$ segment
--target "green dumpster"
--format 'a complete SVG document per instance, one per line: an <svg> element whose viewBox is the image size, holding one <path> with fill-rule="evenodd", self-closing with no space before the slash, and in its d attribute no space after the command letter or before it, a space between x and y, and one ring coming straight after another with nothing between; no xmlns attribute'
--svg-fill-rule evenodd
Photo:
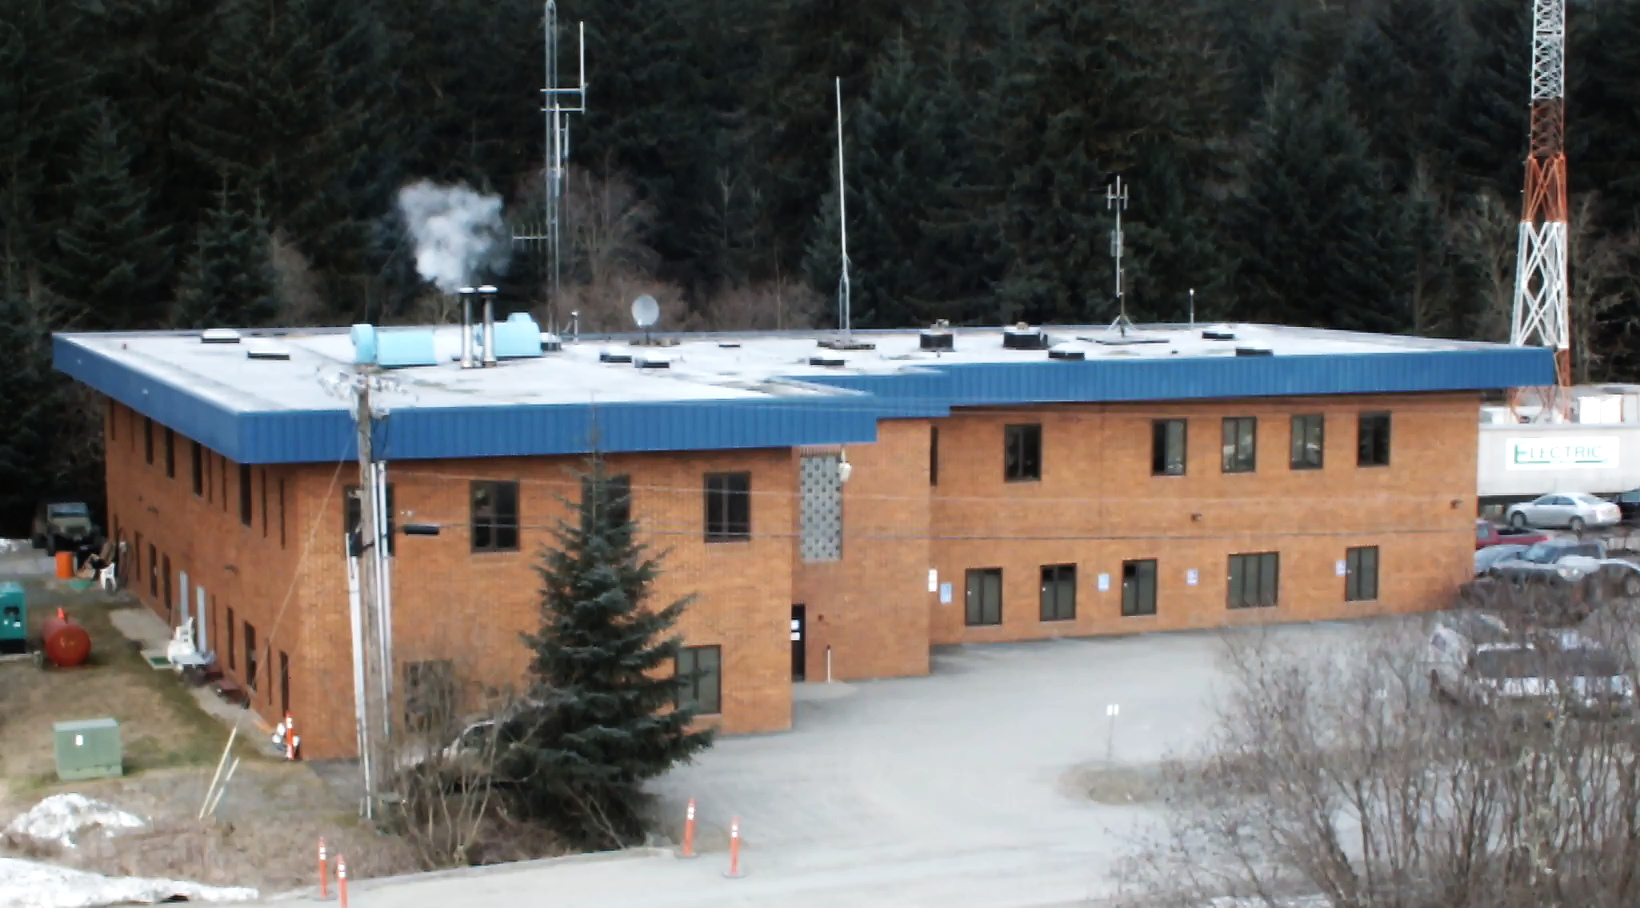
<svg viewBox="0 0 1640 908"><path fill-rule="evenodd" d="M13 654L26 652L27 634L27 612L25 591L21 584L14 582L0 583L0 654Z"/></svg>
<svg viewBox="0 0 1640 908"><path fill-rule="evenodd" d="M57 773L60 780L76 780L119 776L123 775L123 760L118 721L112 718L97 719L54 723L53 727Z"/></svg>

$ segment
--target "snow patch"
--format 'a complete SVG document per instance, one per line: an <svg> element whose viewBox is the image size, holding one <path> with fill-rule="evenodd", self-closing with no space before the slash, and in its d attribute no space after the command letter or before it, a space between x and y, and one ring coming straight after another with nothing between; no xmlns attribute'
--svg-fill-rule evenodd
<svg viewBox="0 0 1640 908"><path fill-rule="evenodd" d="M153 904L180 898L192 902L245 902L257 900L259 893L255 889L240 887L219 887L184 881L129 877L110 877L53 865L0 857L0 908L85 908L121 904Z"/></svg>
<svg viewBox="0 0 1640 908"><path fill-rule="evenodd" d="M76 848L75 838L83 832L98 830L105 836L117 835L122 831L147 828L147 822L110 804L73 793L51 795L13 820L5 829L6 833L54 843L66 848Z"/></svg>

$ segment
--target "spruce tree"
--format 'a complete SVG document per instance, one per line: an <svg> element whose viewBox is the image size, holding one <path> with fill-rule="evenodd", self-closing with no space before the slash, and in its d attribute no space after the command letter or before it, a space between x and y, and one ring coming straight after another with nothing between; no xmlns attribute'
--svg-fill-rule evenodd
<svg viewBox="0 0 1640 908"><path fill-rule="evenodd" d="M498 773L515 792L524 815L544 821L575 844L589 848L615 848L639 840L643 833L643 783L690 759L713 741L711 730L691 731L694 709L679 705L680 680L672 676L682 642L671 631L691 600L684 598L655 609L648 600L661 568L659 558L637 540L624 483L613 482L596 452L583 479L578 520L561 522L537 569L542 582L541 631L523 637L533 653L530 664L532 707L507 724L508 745Z"/></svg>
<svg viewBox="0 0 1640 908"><path fill-rule="evenodd" d="M93 124L84 141L68 192L73 206L56 237L54 254L42 263L52 289L72 303L71 323L81 330L124 330L156 326L162 320L173 258L167 230L152 221L147 188L132 177L121 130L112 111L100 103L95 110Z"/></svg>
<svg viewBox="0 0 1640 908"><path fill-rule="evenodd" d="M196 234L195 247L188 260L178 287L176 306L172 318L174 328L248 327L266 324L275 313L274 280L271 263L271 241L266 221L258 211L246 212L225 187L219 193L216 207L209 212Z"/></svg>
<svg viewBox="0 0 1640 908"><path fill-rule="evenodd" d="M1409 253L1405 223L1368 152L1366 136L1351 120L1346 93L1336 79L1316 91L1285 79L1271 92L1267 113L1245 174L1246 194L1231 206L1231 229L1243 242L1237 281L1241 318L1308 326L1395 333L1410 328L1404 267Z"/></svg>
<svg viewBox="0 0 1640 908"><path fill-rule="evenodd" d="M0 348L8 351L5 368L0 370L0 424L7 428L0 436L0 524L21 531L40 492L50 486L54 466L51 439L55 430L59 384L52 375L49 328L42 316L38 297L31 296L24 286L18 261L0 256Z"/></svg>

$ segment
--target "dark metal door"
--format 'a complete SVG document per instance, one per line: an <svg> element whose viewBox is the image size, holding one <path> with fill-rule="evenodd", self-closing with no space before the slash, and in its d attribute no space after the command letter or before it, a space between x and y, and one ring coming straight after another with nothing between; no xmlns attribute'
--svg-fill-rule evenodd
<svg viewBox="0 0 1640 908"><path fill-rule="evenodd" d="M790 634L792 653L792 681L805 681L806 669L806 606L793 604L791 613Z"/></svg>

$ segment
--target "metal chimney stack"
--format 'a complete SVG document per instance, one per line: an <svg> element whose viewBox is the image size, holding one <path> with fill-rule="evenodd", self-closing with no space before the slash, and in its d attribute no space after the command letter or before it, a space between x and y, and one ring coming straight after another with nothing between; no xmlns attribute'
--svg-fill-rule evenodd
<svg viewBox="0 0 1640 908"><path fill-rule="evenodd" d="M462 303L461 348L461 368L469 369L474 367L474 354L472 336L472 306L471 302L473 294L477 292L475 288L469 287L463 287L458 290Z"/></svg>
<svg viewBox="0 0 1640 908"><path fill-rule="evenodd" d="M478 288L478 293L483 295L483 347L482 366L487 367L494 367L497 363L495 348L494 296L498 292L496 287L489 285L485 285Z"/></svg>

